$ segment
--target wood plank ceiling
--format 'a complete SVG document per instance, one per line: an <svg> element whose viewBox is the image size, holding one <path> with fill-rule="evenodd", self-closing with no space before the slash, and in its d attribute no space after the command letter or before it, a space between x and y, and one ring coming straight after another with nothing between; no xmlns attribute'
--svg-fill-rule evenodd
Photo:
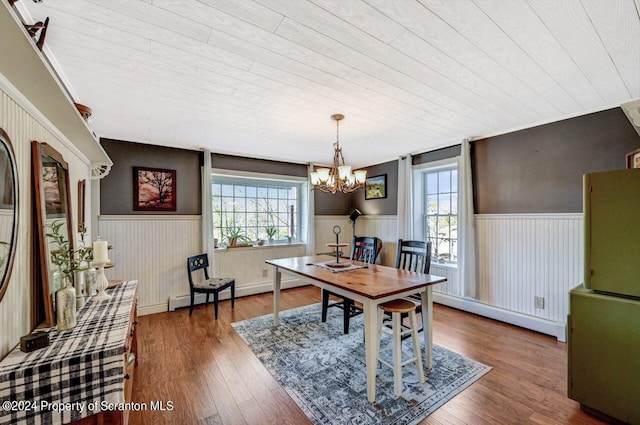
<svg viewBox="0 0 640 425"><path fill-rule="evenodd" d="M93 108L92 122L98 136L193 149L207 146L211 151L302 162L330 163L336 127L329 115L343 112L340 136L346 162L356 166L371 165L406 154L454 144L467 137L488 135L612 107L640 96L640 0L105 0L45 0L38 4L25 0L16 4L29 19L51 18L46 44L76 100Z"/></svg>

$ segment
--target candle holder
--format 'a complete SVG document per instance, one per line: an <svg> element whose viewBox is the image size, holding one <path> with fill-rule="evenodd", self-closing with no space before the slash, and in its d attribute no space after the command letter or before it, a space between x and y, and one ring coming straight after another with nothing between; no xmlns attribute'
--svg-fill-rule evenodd
<svg viewBox="0 0 640 425"><path fill-rule="evenodd" d="M112 297L104 291L108 288L108 281L104 273L104 266L109 262L101 262L97 263L95 262L91 264L98 269L98 275L96 280L96 284L98 292L93 298L94 300L99 301L109 300Z"/></svg>

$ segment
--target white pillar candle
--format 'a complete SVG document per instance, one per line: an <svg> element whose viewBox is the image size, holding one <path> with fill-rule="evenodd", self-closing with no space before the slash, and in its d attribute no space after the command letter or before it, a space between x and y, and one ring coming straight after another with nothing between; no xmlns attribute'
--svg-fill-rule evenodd
<svg viewBox="0 0 640 425"><path fill-rule="evenodd" d="M93 263L105 263L109 262L108 255L108 242L106 241L100 240L93 242Z"/></svg>

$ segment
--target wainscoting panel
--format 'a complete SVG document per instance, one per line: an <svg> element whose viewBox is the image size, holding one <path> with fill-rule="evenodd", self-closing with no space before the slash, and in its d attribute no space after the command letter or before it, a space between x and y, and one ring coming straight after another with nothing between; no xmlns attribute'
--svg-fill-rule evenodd
<svg viewBox="0 0 640 425"><path fill-rule="evenodd" d="M582 214L533 214L531 215L477 215L478 269L478 301L500 308L533 316L550 321L565 323L568 311L568 291L582 282L584 258L583 249L583 223ZM544 298L544 308L535 308L534 297Z"/></svg>
<svg viewBox="0 0 640 425"><path fill-rule="evenodd" d="M333 232L334 225L340 226L341 230L339 237L339 241L342 243L351 243L353 234L352 229L352 225L347 216L321 215L315 215L315 253L325 253L333 250L325 245L331 243L335 243L335 236Z"/></svg>
<svg viewBox="0 0 640 425"><path fill-rule="evenodd" d="M395 260L397 245L397 216L371 216L363 215L356 221L356 235L361 236L376 236L383 240L383 249L381 253L381 264L392 266L395 264ZM335 236L333 233L333 226L338 225L341 227L340 242L350 243L346 255L350 253L353 230L352 224L347 216L315 216L315 229L316 253L331 251L325 244L335 242Z"/></svg>
<svg viewBox="0 0 640 425"><path fill-rule="evenodd" d="M458 269L450 267L440 266L436 263L432 263L430 269L430 273L434 275L445 277L448 278L446 282L436 285L433 288L434 292L458 297L462 297L464 292L459 284L458 273Z"/></svg>
<svg viewBox="0 0 640 425"><path fill-rule="evenodd" d="M393 215L384 215L374 216L364 215L357 220L356 229L357 236L374 236L380 238L383 242L383 250L382 248L380 263L383 265L394 267L397 250L397 216Z"/></svg>
<svg viewBox="0 0 640 425"><path fill-rule="evenodd" d="M184 303L189 294L186 266L186 257L200 253L201 217L197 216L153 215L155 216L99 216L100 233L114 248L109 251L110 258L117 266L105 271L109 279L138 279L140 314L146 314L167 311L171 299L173 308L188 305L188 301ZM300 256L305 255L305 245L296 245L217 249L209 260L213 263L209 271L215 271L215 276L229 276L235 278L237 295L243 296L272 290L273 268L265 264L266 259ZM286 287L296 286L300 282L285 278ZM220 299L226 299L229 295L223 292Z"/></svg>
<svg viewBox="0 0 640 425"><path fill-rule="evenodd" d="M9 82L0 74L0 127L4 129L10 137L15 153L18 178L18 229L15 259L5 295L0 304L0 320L3 330L0 334L0 358L7 354L19 341L20 337L30 332L38 323L32 323L32 263L32 192L31 141L36 140L47 143L60 152L69 164L69 171L73 219L73 224L77 223L77 181L81 179L89 180L90 176L89 161L67 140L63 140L57 137L50 122L43 122L41 118L31 113L35 108L26 101ZM7 240L7 228L3 217L2 231L0 239ZM86 217L91 217L90 205L87 205ZM87 187L87 199L91 196L90 187Z"/></svg>
<svg viewBox="0 0 640 425"><path fill-rule="evenodd" d="M166 309L169 296L188 294L189 290L186 272L186 257L200 253L201 216L141 215L139 216L99 216L99 229L102 239L107 240L113 247L109 252L109 257L116 267L104 271L109 279L139 280L138 293L140 310L151 306L164 305Z"/></svg>
<svg viewBox="0 0 640 425"><path fill-rule="evenodd" d="M306 247L303 243L293 245L277 245L260 247L232 248L224 250L216 250L215 257L215 268L218 276L227 276L236 278L236 289L242 295L271 291L273 287L273 273L274 267L265 263L266 260L302 256L306 255ZM264 288L256 291L249 291L250 288ZM290 280L288 276L283 276L283 280Z"/></svg>

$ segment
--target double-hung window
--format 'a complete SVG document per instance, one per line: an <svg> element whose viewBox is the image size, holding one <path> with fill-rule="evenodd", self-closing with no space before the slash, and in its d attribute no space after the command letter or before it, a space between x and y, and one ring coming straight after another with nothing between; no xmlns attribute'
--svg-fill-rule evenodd
<svg viewBox="0 0 640 425"><path fill-rule="evenodd" d="M423 194L424 204L423 209L425 222L423 227L425 240L432 241L433 247L432 255L434 262L445 263L457 263L458 255L458 170L457 165L424 170L423 175Z"/></svg>
<svg viewBox="0 0 640 425"><path fill-rule="evenodd" d="M277 243L295 242L301 239L301 199L303 183L299 181L212 174L212 205L214 237L222 244L228 243L231 237L237 237L237 243L254 243L259 240L270 241Z"/></svg>

